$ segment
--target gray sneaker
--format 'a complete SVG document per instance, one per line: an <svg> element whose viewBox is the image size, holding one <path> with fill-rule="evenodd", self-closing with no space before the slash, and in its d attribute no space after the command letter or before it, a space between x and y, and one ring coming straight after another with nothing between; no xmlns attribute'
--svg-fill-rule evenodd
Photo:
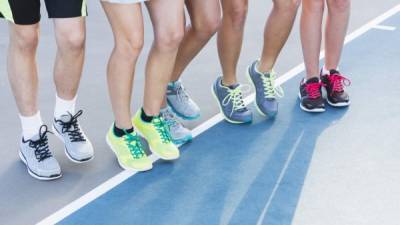
<svg viewBox="0 0 400 225"><path fill-rule="evenodd" d="M237 84L231 87L227 87L222 85L222 77L219 77L214 83L212 88L212 92L214 96L217 101L221 111L227 121L234 124L249 123L252 121L252 112L246 108L244 103L243 96L241 88L241 85Z"/></svg>
<svg viewBox="0 0 400 225"><path fill-rule="evenodd" d="M19 156L22 161L26 166L29 174L33 177L40 180L52 180L60 178L62 175L60 167L57 161L53 156L49 149L48 143L48 139L47 135L49 131L47 125L42 125L39 130L39 134L31 139L27 140L22 139L20 146Z"/></svg>
<svg viewBox="0 0 400 225"><path fill-rule="evenodd" d="M256 107L260 114L265 116L274 117L278 112L278 104L277 97L283 97L283 89L279 86L275 87L275 83L276 75L274 72L264 74L258 71L257 66L258 68L259 61L257 60L248 67L247 72L247 76L250 83L252 83L256 92L256 99L255 103Z"/></svg>
<svg viewBox="0 0 400 225"><path fill-rule="evenodd" d="M183 119L188 120L192 120L196 119L200 117L200 110L196 103L189 96L181 82L181 81L177 80L179 81L171 82L169 83L167 89L167 103L176 114Z"/></svg>
<svg viewBox="0 0 400 225"><path fill-rule="evenodd" d="M72 161L76 163L81 163L86 162L94 158L94 152L93 147L91 143L87 138L83 131L78 122L78 117L82 115L83 111L80 110L74 115L68 112L68 114L62 116L58 119L54 119L53 126L53 130L56 136L61 139L64 144L65 152L68 158Z"/></svg>
<svg viewBox="0 0 400 225"><path fill-rule="evenodd" d="M169 107L168 107L164 109L160 110L161 116L165 121L167 125L169 128L172 139L175 145L182 145L192 140L192 135L190 130L184 127L172 111L173 110Z"/></svg>

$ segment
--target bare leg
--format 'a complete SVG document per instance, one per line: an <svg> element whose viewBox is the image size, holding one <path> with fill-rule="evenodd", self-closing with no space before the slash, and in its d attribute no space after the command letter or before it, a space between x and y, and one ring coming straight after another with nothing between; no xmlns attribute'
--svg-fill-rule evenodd
<svg viewBox="0 0 400 225"><path fill-rule="evenodd" d="M171 80L175 81L179 79L184 70L193 59L200 51L210 39L216 32L219 26L221 18L221 13L220 4L218 0L189 0L186 4L191 20L191 24L186 29L185 35L183 40L179 48L177 57Z"/></svg>
<svg viewBox="0 0 400 225"><path fill-rule="evenodd" d="M57 46L58 46L54 71L54 79L56 86L58 96L63 99L70 100L76 96L83 68L85 52L85 21L84 17L78 17L76 18L58 19L54 19L54 24Z"/></svg>
<svg viewBox="0 0 400 225"><path fill-rule="evenodd" d="M34 115L38 112L37 95L38 97L38 78L36 60L36 52L38 43L39 31L39 24L31 25L16 25L10 23L10 43L8 53L8 72L9 78L18 109L21 115L26 117Z"/></svg>
<svg viewBox="0 0 400 225"><path fill-rule="evenodd" d="M152 22L154 29L154 35L155 39L149 54L146 69L146 77L144 99L144 110L147 115L154 116L158 115L164 99L167 85L171 78L179 46L184 34L184 0L173 0L169 1L161 0L153 0L146 3Z"/></svg>
<svg viewBox="0 0 400 225"><path fill-rule="evenodd" d="M322 23L324 8L325 0L303 0L303 9L301 17L301 39L306 70L307 78L308 79L319 76L319 55L321 47L322 31Z"/></svg>
<svg viewBox="0 0 400 225"><path fill-rule="evenodd" d="M300 0L274 0L273 8L266 23L264 33L264 45L262 55L260 60L259 69L262 72L268 72L272 70L281 51L288 38L293 26L296 16L298 7L300 4Z"/></svg>
<svg viewBox="0 0 400 225"><path fill-rule="evenodd" d="M131 108L130 110L134 75L136 63L143 46L144 30L142 13L140 4L133 4L125 5L102 2L102 5L106 13L114 33L115 45L109 60L107 71L108 86L113 110L114 113L116 126L122 129L128 129L132 128L131 115Z"/></svg>
<svg viewBox="0 0 400 225"><path fill-rule="evenodd" d="M327 0L328 10L328 15L326 28L325 33L325 65L327 69L337 69L340 60L341 54L343 47L348 25L350 14L350 10L351 0Z"/></svg>
<svg viewBox="0 0 400 225"><path fill-rule="evenodd" d="M223 74L223 81L224 85L231 85L237 83L236 73L236 69L242 46L245 22L247 14L248 4L248 0L222 0L223 16L222 22L222 26L218 33L218 51Z"/></svg>

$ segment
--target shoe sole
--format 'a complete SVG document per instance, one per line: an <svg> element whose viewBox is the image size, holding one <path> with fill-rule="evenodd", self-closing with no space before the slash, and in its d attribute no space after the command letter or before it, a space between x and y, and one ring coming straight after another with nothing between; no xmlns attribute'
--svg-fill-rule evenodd
<svg viewBox="0 0 400 225"><path fill-rule="evenodd" d="M182 139L174 140L173 141L174 144L178 146L180 146L192 141L193 139L193 137L192 136L188 136L183 138Z"/></svg>
<svg viewBox="0 0 400 225"><path fill-rule="evenodd" d="M153 168L152 164L147 168L137 169L139 168L132 168L124 166L120 161L117 154L110 141L109 140L108 135L106 135L106 142L109 147L112 151L116 157L117 159L117 161L119 165L122 169L130 171L134 171L143 172L151 170Z"/></svg>
<svg viewBox="0 0 400 225"><path fill-rule="evenodd" d="M325 99L328 104L333 107L337 108L341 108L350 106L351 102L350 100L347 102L334 103L330 101L329 100L327 96L328 94L327 95L327 91L326 87L322 90L325 90Z"/></svg>
<svg viewBox="0 0 400 225"><path fill-rule="evenodd" d="M40 180L45 181L49 181L58 179L62 177L62 173L54 175L55 176L48 177L40 176L36 174L32 171L30 169L28 165L26 160L21 151L19 151L19 156L21 160L25 165L27 169L29 175L34 178Z"/></svg>
<svg viewBox="0 0 400 225"><path fill-rule="evenodd" d="M259 107L256 100L256 94L255 96L254 105L259 114L260 114L265 117L272 117L272 118L276 116L279 113L277 112L269 114L267 114L263 112L262 111ZM250 66L247 67L246 76L248 80L252 85L255 91L256 91L256 87L252 79L251 78L250 71L249 73L250 69Z"/></svg>
<svg viewBox="0 0 400 225"><path fill-rule="evenodd" d="M301 109L306 112L315 113L321 113L326 111L326 109L324 108L308 109L304 107L301 103L301 96L299 92L298 96L300 100L300 104L299 104Z"/></svg>
<svg viewBox="0 0 400 225"><path fill-rule="evenodd" d="M228 118L224 113L221 106L218 98L214 90L214 86L211 87L211 92L213 96L218 103L218 107L219 107L221 113L226 121L233 124L248 124L252 122L252 120L244 122L240 121L235 121Z"/></svg>
<svg viewBox="0 0 400 225"><path fill-rule="evenodd" d="M54 126L54 123L52 126L53 133L54 133L56 137L60 139L64 145L64 151L66 155L69 160L75 163L80 164L86 163L94 159L94 154L92 157L80 160L75 159L69 154L65 145L65 141L64 140L61 136L58 131ZM87 142L89 142L91 146L93 146L89 139Z"/></svg>
<svg viewBox="0 0 400 225"><path fill-rule="evenodd" d="M177 157L171 158L169 158L163 157L156 152L151 148L150 144L148 144L148 146L150 150L152 153L153 154L159 158L163 160L169 161L173 161L174 160L179 159L180 155L180 153ZM141 134L141 133L134 124L134 128L138 135L147 141L147 140L144 135ZM179 152L179 149L178 150Z"/></svg>
<svg viewBox="0 0 400 225"><path fill-rule="evenodd" d="M200 119L200 114L197 115L193 117L189 117L184 115L180 113L176 110L175 109L171 103L170 105L170 103L167 99L167 103L175 114L179 117L185 120L189 120L189 121L198 119L199 117Z"/></svg>
<svg viewBox="0 0 400 225"><path fill-rule="evenodd" d="M330 106L337 108L342 108L347 107L349 106L351 102L349 101L350 102L335 103L330 102L327 98L326 101Z"/></svg>

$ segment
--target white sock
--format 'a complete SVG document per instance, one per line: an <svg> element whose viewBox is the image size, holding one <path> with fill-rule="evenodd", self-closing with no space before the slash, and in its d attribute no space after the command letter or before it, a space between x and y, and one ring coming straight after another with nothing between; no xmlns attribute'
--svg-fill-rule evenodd
<svg viewBox="0 0 400 225"><path fill-rule="evenodd" d="M330 72L326 67L325 64L322 69L322 75L326 75L331 73Z"/></svg>
<svg viewBox="0 0 400 225"><path fill-rule="evenodd" d="M21 121L22 129L22 134L25 140L28 140L32 138L36 135L38 135L40 127L44 124L43 123L40 113L40 111L38 111L35 115L27 117L20 115L19 116Z"/></svg>
<svg viewBox="0 0 400 225"><path fill-rule="evenodd" d="M73 114L75 113L75 109L76 101L77 97L76 96L71 100L66 100L62 99L56 95L56 102L55 106L54 115L55 118L59 118L63 115L67 114L67 112Z"/></svg>

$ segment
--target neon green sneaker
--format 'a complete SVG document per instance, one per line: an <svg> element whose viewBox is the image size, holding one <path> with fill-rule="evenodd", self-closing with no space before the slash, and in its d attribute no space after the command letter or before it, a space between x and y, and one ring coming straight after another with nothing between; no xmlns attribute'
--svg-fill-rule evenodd
<svg viewBox="0 0 400 225"><path fill-rule="evenodd" d="M112 150L116 156L119 164L123 169L129 170L146 171L152 169L152 162L147 156L143 149L140 139L136 132L131 133L127 133L122 137L117 137L114 133L112 125L106 137L106 141L109 146Z"/></svg>
<svg viewBox="0 0 400 225"><path fill-rule="evenodd" d="M160 158L166 160L174 160L179 158L180 154L178 148L174 144L170 135L168 127L162 117L154 117L151 122L146 122L141 119L141 110L139 110L134 117L132 121L137 131L148 141L151 152Z"/></svg>

